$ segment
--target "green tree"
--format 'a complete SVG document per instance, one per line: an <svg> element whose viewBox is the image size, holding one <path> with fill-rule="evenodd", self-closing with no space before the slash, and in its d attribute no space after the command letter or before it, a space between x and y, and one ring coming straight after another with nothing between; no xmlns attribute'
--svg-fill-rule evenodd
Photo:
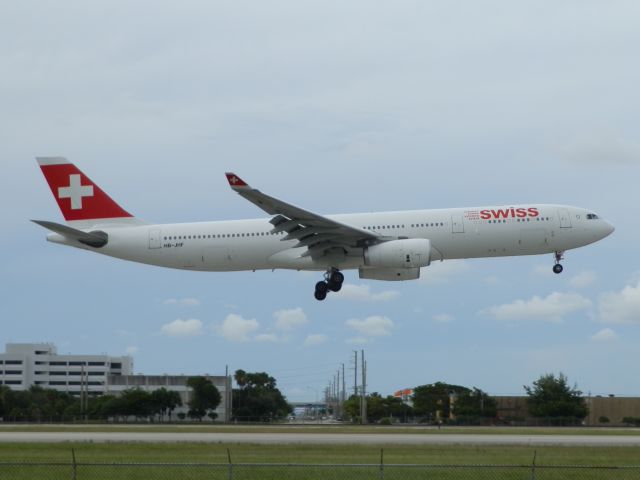
<svg viewBox="0 0 640 480"><path fill-rule="evenodd" d="M269 421L283 418L292 412L292 408L287 402L281 392L277 387L275 379L264 372L249 373L238 369L235 373L235 378L238 388L233 390L233 415L235 419L242 421Z"/></svg>
<svg viewBox="0 0 640 480"><path fill-rule="evenodd" d="M530 386L523 386L528 396L527 403L530 414L534 417L547 419L554 424L576 423L588 415L588 408L580 390L577 389L577 385L570 387L567 377L560 372L557 378L554 374L544 374Z"/></svg>
<svg viewBox="0 0 640 480"><path fill-rule="evenodd" d="M401 422L407 422L409 417L413 416L414 412L412 407L398 398L390 395L385 398L385 417L393 417L397 419Z"/></svg>
<svg viewBox="0 0 640 480"><path fill-rule="evenodd" d="M489 418L495 418L497 414L497 409L496 400L480 389L474 387L473 389L458 395L453 406L453 411L458 421L472 421L476 419Z"/></svg>
<svg viewBox="0 0 640 480"><path fill-rule="evenodd" d="M123 391L119 397L114 401L112 407L114 411L113 414L124 416L134 416L139 419L151 416L153 413L153 406L151 400L151 394L138 388L132 388Z"/></svg>
<svg viewBox="0 0 640 480"><path fill-rule="evenodd" d="M8 386L0 385L0 417L4 417L11 409L10 404L11 390Z"/></svg>
<svg viewBox="0 0 640 480"><path fill-rule="evenodd" d="M343 403L343 409L346 414L354 421L360 418L360 396L352 395Z"/></svg>
<svg viewBox="0 0 640 480"><path fill-rule="evenodd" d="M31 420L40 421L50 419L62 419L67 409L79 401L67 393L58 391L51 389L45 389L39 386L33 386L25 391L12 391L9 387L3 386L0 389L0 416L5 417L12 417L17 420Z"/></svg>
<svg viewBox="0 0 640 480"><path fill-rule="evenodd" d="M439 411L441 419L449 419L451 408L450 396L455 395L459 396L470 393L470 389L457 385L452 385L442 382L436 382L436 383L418 386L414 390L414 399L413 399L415 414L427 418L432 421L436 420Z"/></svg>
<svg viewBox="0 0 640 480"><path fill-rule="evenodd" d="M95 398L92 398L88 405L88 415L91 420L103 420L118 415L116 404L118 400L114 395L103 395ZM68 414L72 414L75 410L70 409Z"/></svg>
<svg viewBox="0 0 640 480"><path fill-rule="evenodd" d="M45 419L60 418L64 415L67 408L72 405L79 402L78 400L66 392L62 392L52 389L47 389L35 385L30 387L26 394L26 399L29 404L29 417L34 420L39 421Z"/></svg>
<svg viewBox="0 0 640 480"><path fill-rule="evenodd" d="M168 390L163 387L162 388L155 390L151 393L151 402L155 411L160 414L160 420L163 421L166 414L168 413L170 418L171 414L176 407L182 405L182 401L178 392Z"/></svg>
<svg viewBox="0 0 640 480"><path fill-rule="evenodd" d="M377 391L367 395L367 420L370 422L377 422L384 418L391 417L395 417L402 421L406 420L408 416L412 415L412 408L404 403L401 399L392 396L382 397ZM359 421L360 417L360 396L351 395L343 404L344 412L354 421Z"/></svg>
<svg viewBox="0 0 640 480"><path fill-rule="evenodd" d="M213 383L205 377L201 376L191 377L187 380L187 384L192 390L191 400L189 402L189 417L196 418L201 421L203 417L217 408L221 401L221 397L220 393Z"/></svg>
<svg viewBox="0 0 640 480"><path fill-rule="evenodd" d="M174 409L183 405L182 399L178 391L169 391L169 394L166 399L165 406L167 407L167 411L170 421Z"/></svg>

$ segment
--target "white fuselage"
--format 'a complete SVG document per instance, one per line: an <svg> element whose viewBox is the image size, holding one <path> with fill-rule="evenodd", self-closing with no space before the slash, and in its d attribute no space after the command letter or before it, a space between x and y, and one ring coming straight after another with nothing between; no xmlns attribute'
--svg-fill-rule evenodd
<svg viewBox="0 0 640 480"><path fill-rule="evenodd" d="M365 229L383 237L406 238L419 238L431 240L431 261L453 259L527 255L560 252L590 244L609 235L613 230L612 225L584 209L566 205L536 205L466 208L330 215L326 217L358 228ZM57 234L49 234L48 240L90 250L110 256L137 262L171 268L205 271L230 271L272 269L324 270L328 268L351 269L365 267L363 248L352 248L339 257L324 256L318 259L303 255L307 248L291 248L297 244L296 240L281 241L286 233L271 233L273 227L268 218L244 220L128 226L98 225L92 228L108 234L109 241L103 248L88 247ZM536 216L524 216L531 209L537 212Z"/></svg>

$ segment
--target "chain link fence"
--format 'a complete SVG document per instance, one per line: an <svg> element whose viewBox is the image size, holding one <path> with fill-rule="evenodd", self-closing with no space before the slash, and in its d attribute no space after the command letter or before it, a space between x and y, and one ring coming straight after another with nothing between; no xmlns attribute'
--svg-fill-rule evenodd
<svg viewBox="0 0 640 480"><path fill-rule="evenodd" d="M422 465L394 464L240 464L200 463L84 463L72 462L41 463L6 462L0 463L0 479L20 480L25 479L58 480L117 480L121 479L172 480L178 479L191 480L293 480L299 479L338 480L401 480L424 479L497 480L605 479L618 480L640 479L640 466L502 465Z"/></svg>

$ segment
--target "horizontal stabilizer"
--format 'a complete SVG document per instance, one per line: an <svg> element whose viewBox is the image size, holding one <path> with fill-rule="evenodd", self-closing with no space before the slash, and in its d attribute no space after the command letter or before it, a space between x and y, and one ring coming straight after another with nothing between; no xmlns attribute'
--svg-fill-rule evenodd
<svg viewBox="0 0 640 480"><path fill-rule="evenodd" d="M68 226L59 224L54 222L37 220L32 220L32 222L61 235L69 239L77 241L85 245L97 248L105 246L108 241L108 235L102 231L85 232Z"/></svg>

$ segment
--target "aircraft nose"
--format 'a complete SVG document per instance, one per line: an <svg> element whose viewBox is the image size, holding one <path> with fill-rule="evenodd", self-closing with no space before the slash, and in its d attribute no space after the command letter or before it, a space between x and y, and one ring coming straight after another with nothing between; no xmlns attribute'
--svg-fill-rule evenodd
<svg viewBox="0 0 640 480"><path fill-rule="evenodd" d="M604 231L605 235L603 236L607 236L613 233L615 229L615 227L610 223L606 221L604 221Z"/></svg>

